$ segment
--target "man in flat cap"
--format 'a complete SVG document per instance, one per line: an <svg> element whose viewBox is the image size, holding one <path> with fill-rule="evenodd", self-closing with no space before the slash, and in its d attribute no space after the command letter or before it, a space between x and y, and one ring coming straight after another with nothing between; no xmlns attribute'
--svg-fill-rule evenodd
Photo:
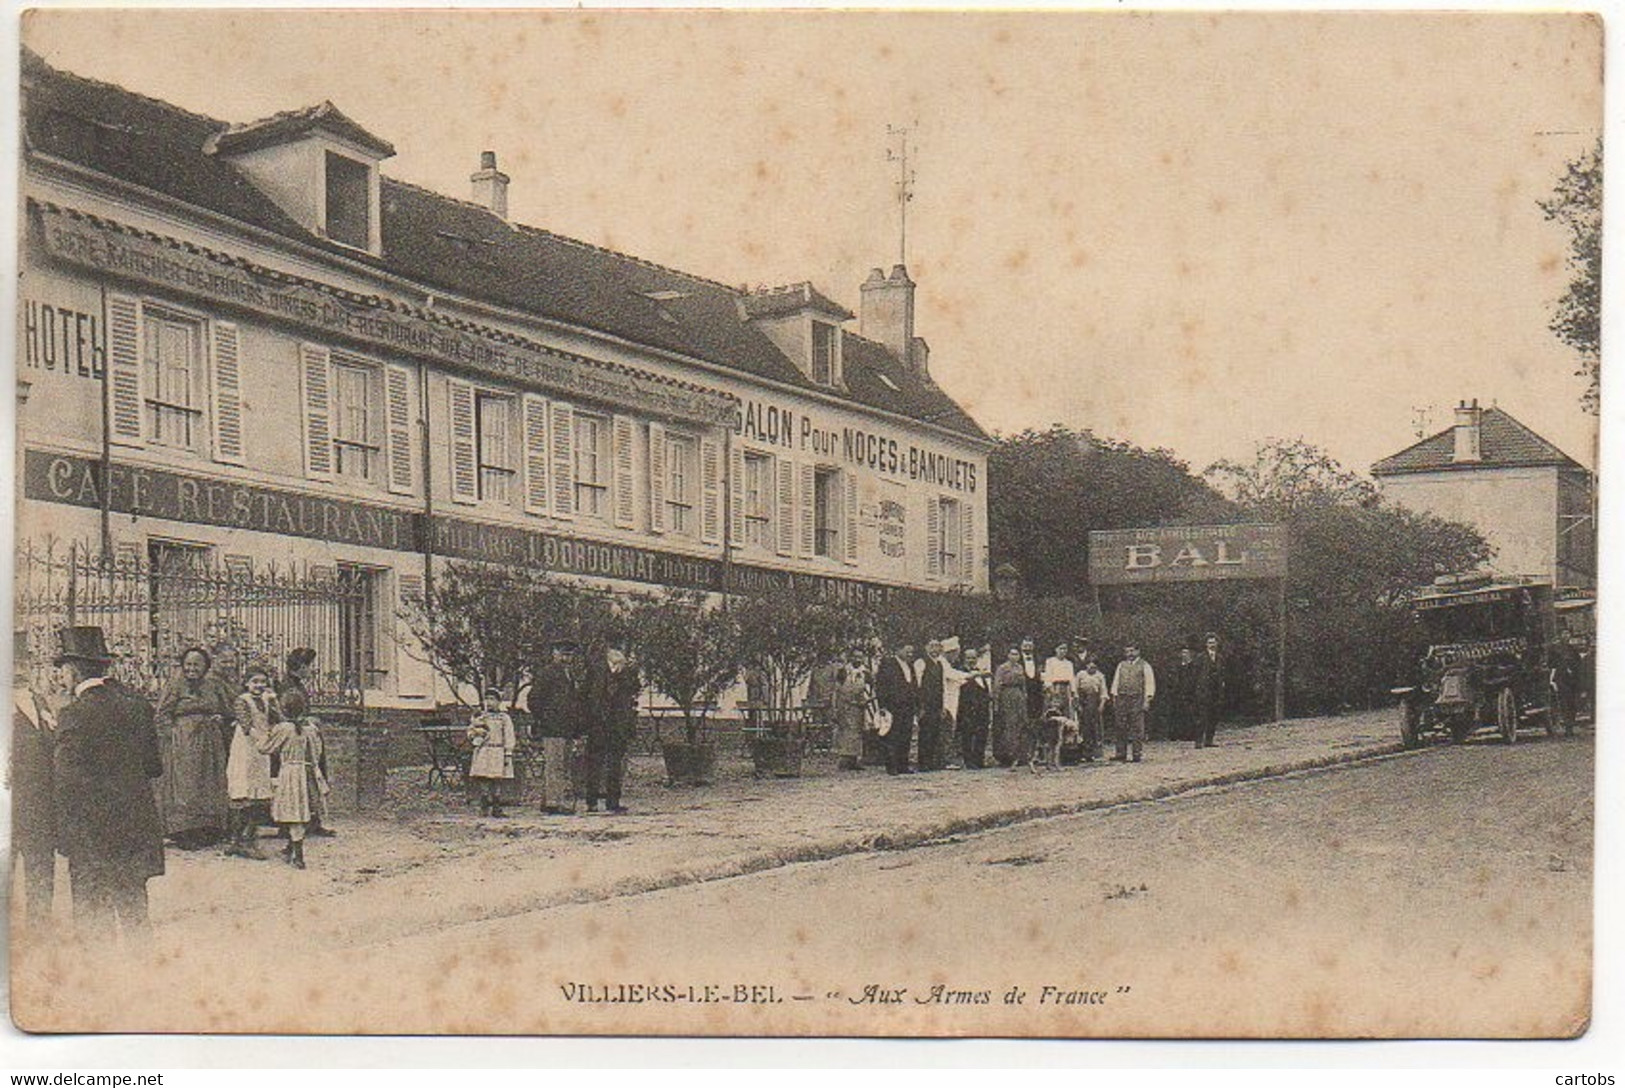
<svg viewBox="0 0 1625 1088"><path fill-rule="evenodd" d="M115 925L121 927L127 943L143 941L148 931L147 880L164 872L163 830L150 780L161 777L162 767L150 703L107 675L112 659L100 627L78 626L63 629L56 664L67 672L73 698L58 714L53 761L58 847L68 860L76 923L87 936L111 938Z"/></svg>

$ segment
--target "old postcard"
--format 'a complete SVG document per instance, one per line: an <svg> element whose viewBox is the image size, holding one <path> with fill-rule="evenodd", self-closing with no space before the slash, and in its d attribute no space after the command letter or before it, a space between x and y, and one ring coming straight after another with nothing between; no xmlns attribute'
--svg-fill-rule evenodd
<svg viewBox="0 0 1625 1088"><path fill-rule="evenodd" d="M139 10L35 10L22 19L10 916L11 1015L27 1032L1162 1037L1571 1038L1591 1019L1602 21L1586 14Z"/></svg>

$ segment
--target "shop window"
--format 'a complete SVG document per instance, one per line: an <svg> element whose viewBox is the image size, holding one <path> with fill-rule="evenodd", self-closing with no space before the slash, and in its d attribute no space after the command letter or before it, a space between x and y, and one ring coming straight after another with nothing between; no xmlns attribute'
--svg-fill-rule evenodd
<svg viewBox="0 0 1625 1088"><path fill-rule="evenodd" d="M378 653L380 641L381 592L386 571L378 568L339 562L336 573L339 602L339 661L343 685L363 689L378 687L385 670L381 668Z"/></svg>
<svg viewBox="0 0 1625 1088"><path fill-rule="evenodd" d="M380 437L381 426L377 371L372 367L339 361L335 358L333 370L333 420L336 473L341 476L361 480L376 481L381 446Z"/></svg>
<svg viewBox="0 0 1625 1088"><path fill-rule="evenodd" d="M666 432L666 526L668 531L675 534L692 536L696 534L696 518L694 508L698 492L696 464L697 460L696 443L693 437Z"/></svg>
<svg viewBox="0 0 1625 1088"><path fill-rule="evenodd" d="M504 504L511 503L517 473L512 441L514 400L511 396L481 392L476 395L476 432L478 496L481 500Z"/></svg>
<svg viewBox="0 0 1625 1088"><path fill-rule="evenodd" d="M196 450L203 435L203 401L202 327L200 322L160 308L145 307L142 314L146 379L147 436L153 443L188 450Z"/></svg>
<svg viewBox="0 0 1625 1088"><path fill-rule="evenodd" d="M746 452L743 457L743 544L765 550L772 550L774 546L771 518L774 482L772 457Z"/></svg>
<svg viewBox="0 0 1625 1088"><path fill-rule="evenodd" d="M814 524L814 555L833 558L840 556L840 526L844 506L840 475L837 470L820 468L814 474L813 512Z"/></svg>
<svg viewBox="0 0 1625 1088"><path fill-rule="evenodd" d="M341 244L361 249L369 249L371 232L370 168L365 163L331 152L326 152L326 216L325 231L328 238Z"/></svg>
<svg viewBox="0 0 1625 1088"><path fill-rule="evenodd" d="M606 521L610 515L611 441L611 426L609 418L576 411L575 416L575 494L577 515Z"/></svg>

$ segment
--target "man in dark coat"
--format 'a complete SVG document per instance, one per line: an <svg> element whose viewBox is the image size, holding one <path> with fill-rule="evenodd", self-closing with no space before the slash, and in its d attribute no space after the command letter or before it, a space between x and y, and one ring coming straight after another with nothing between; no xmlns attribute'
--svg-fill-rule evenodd
<svg viewBox="0 0 1625 1088"><path fill-rule="evenodd" d="M1020 663L1025 681L1029 721L1035 725L1043 718L1045 698L1043 678L1043 662L1037 658L1033 639L1029 637L1023 639L1020 644Z"/></svg>
<svg viewBox="0 0 1625 1088"><path fill-rule="evenodd" d="M163 833L151 782L163 774L151 706L136 693L106 675L111 659L100 627L70 627L61 632L62 649L56 662L71 673L73 698L58 716L53 762L58 849L67 856L76 920L87 933L111 936L113 924L120 924L127 939L144 939L148 926L147 880L164 872Z"/></svg>
<svg viewBox="0 0 1625 1088"><path fill-rule="evenodd" d="M912 773L910 767L910 751L913 739L915 717L920 707L920 689L915 669L913 645L903 645L895 655L882 658L878 665L874 685L876 703L891 716L890 731L885 735L887 773L893 775Z"/></svg>
<svg viewBox="0 0 1625 1088"><path fill-rule="evenodd" d="M587 750L586 799L588 811L596 811L602 797L608 812L618 814L627 811L621 803L626 754L637 723L637 698L642 686L638 669L620 646L610 646L605 652L595 655L587 671L585 681L585 699L587 722Z"/></svg>
<svg viewBox="0 0 1625 1088"><path fill-rule="evenodd" d="M33 925L50 921L55 885L55 840L53 751L55 740L56 719L52 712L33 691L27 630L14 633L14 706L10 777L12 800L12 844L13 866L22 865L26 923Z"/></svg>
<svg viewBox="0 0 1625 1088"><path fill-rule="evenodd" d="M586 732L583 685L573 658L577 648L572 642L560 641L553 644L549 663L535 670L529 697L529 709L532 719L532 736L542 749L543 786L541 808L551 814L574 815L575 807L571 778L571 742Z"/></svg>
<svg viewBox="0 0 1625 1088"><path fill-rule="evenodd" d="M1192 650L1187 646L1180 649L1179 658L1170 678L1168 697L1162 703L1168 737L1175 740L1200 739L1200 728L1196 703L1198 678L1201 668Z"/></svg>
<svg viewBox="0 0 1625 1088"><path fill-rule="evenodd" d="M1195 748L1201 748L1214 746L1217 721L1223 707L1225 676L1228 660L1220 653L1218 635L1210 633L1205 636L1204 649L1198 659L1194 694L1195 714Z"/></svg>

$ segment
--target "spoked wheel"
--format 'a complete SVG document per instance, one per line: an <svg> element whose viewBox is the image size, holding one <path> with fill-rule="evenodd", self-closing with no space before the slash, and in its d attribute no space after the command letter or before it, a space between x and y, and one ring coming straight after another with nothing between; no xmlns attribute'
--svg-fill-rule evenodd
<svg viewBox="0 0 1625 1088"><path fill-rule="evenodd" d="M1517 739L1518 709L1516 697L1510 688L1503 688L1499 694L1496 703L1497 723L1501 736L1507 744L1515 744Z"/></svg>
<svg viewBox="0 0 1625 1088"><path fill-rule="evenodd" d="M1403 745L1406 749L1413 749L1419 747L1421 743L1420 734L1420 710L1414 703L1407 701L1402 707L1401 730L1401 737Z"/></svg>

